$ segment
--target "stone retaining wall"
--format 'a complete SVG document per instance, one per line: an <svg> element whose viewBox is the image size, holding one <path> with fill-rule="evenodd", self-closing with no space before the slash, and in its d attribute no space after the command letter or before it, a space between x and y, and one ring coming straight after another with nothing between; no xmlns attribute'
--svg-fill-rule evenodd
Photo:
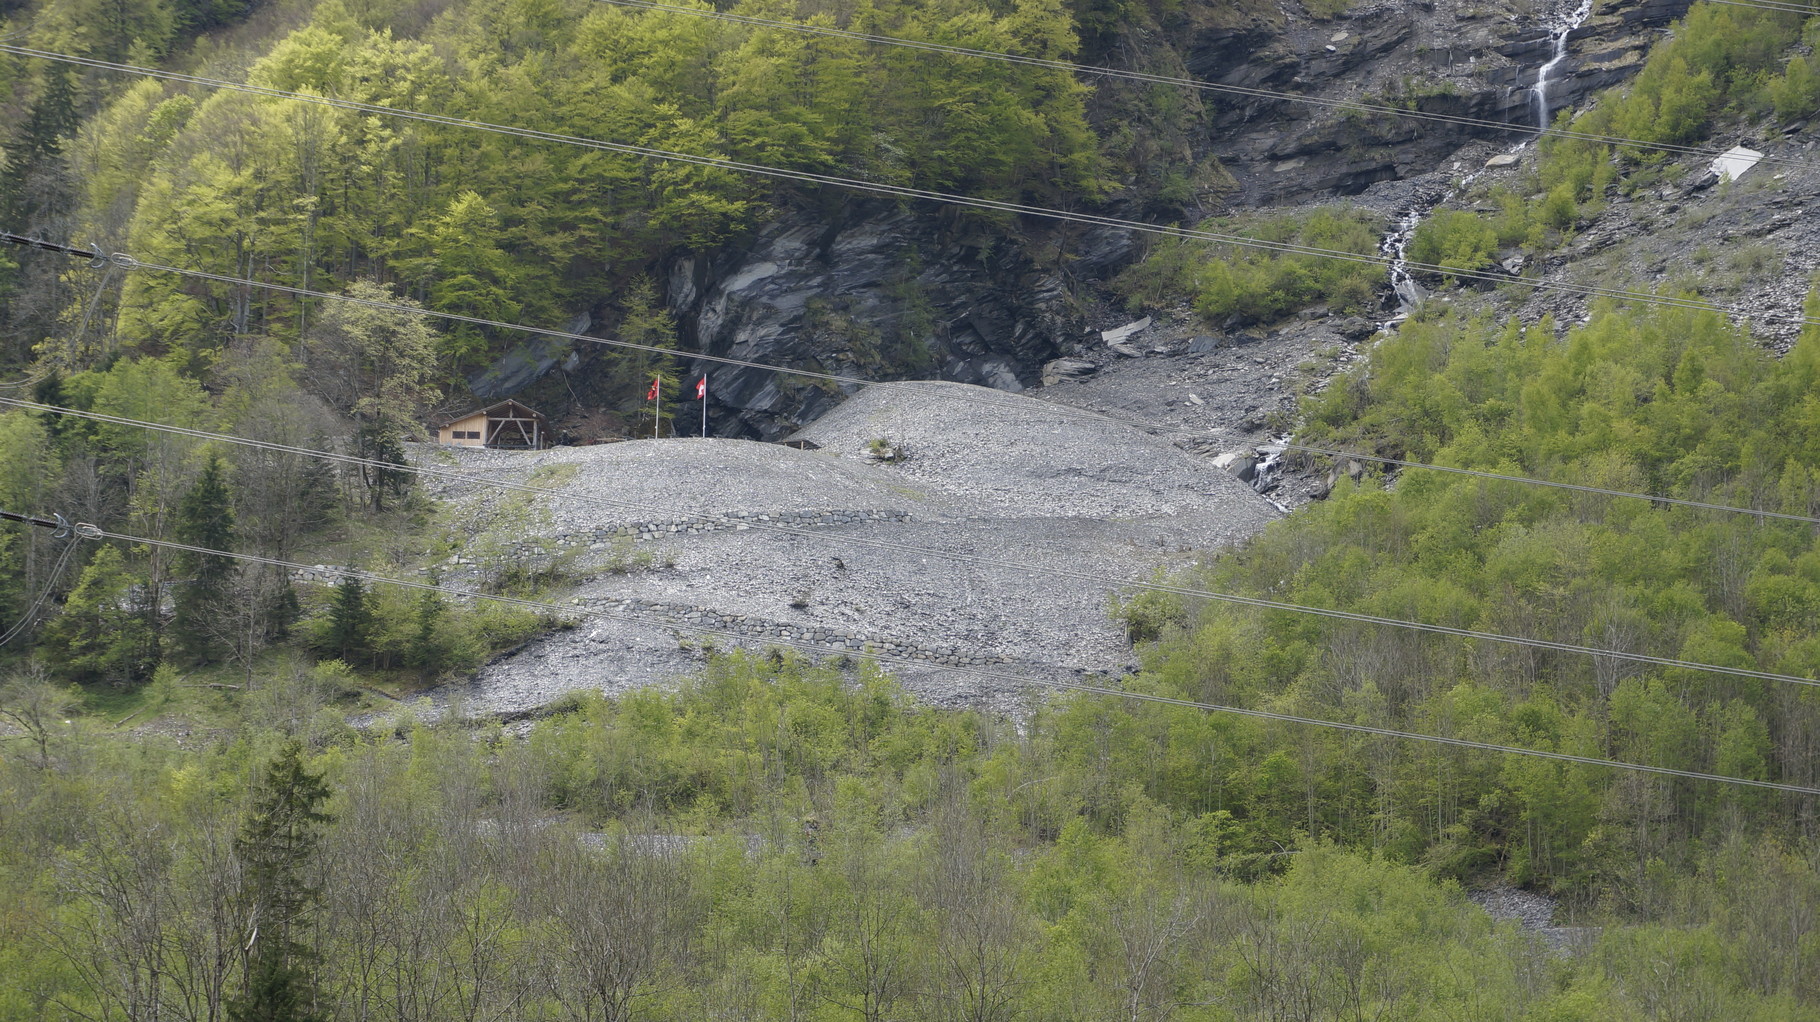
<svg viewBox="0 0 1820 1022"><path fill-rule="evenodd" d="M334 566L316 565L312 567L298 568L291 571L290 578L293 583L311 585L336 585L344 576L345 569Z"/></svg>
<svg viewBox="0 0 1820 1022"><path fill-rule="evenodd" d="M626 523L582 532L559 534L549 539L532 540L518 545L512 552L521 557L541 556L582 550L595 553L606 552L616 540L630 539L633 543L723 531L746 531L756 525L792 528L822 527L879 522L903 523L910 519L909 512L877 509L768 512L735 511L721 514ZM471 560L458 557L451 563L470 564Z"/></svg>
<svg viewBox="0 0 1820 1022"><path fill-rule="evenodd" d="M638 542L723 531L746 531L757 525L791 528L821 527L882 522L902 523L910 520L910 513L900 510L832 510L774 511L770 512L734 511L721 514L635 522L529 540L509 548L508 557L531 558L581 551L596 553L608 551L616 540L627 539ZM290 574L293 582L305 584L335 584L342 577L340 568L318 565L311 568L297 569ZM444 564L445 570L479 563L459 553Z"/></svg>
<svg viewBox="0 0 1820 1022"><path fill-rule="evenodd" d="M731 632L759 639L785 639L852 651L855 655L869 652L957 667L1008 664L1014 662L1010 657L969 654L953 648L930 648L899 640L869 639L817 624L781 622L748 615L729 614L699 605L674 604L627 598L577 598L578 606L621 616L655 621L684 629L699 628Z"/></svg>

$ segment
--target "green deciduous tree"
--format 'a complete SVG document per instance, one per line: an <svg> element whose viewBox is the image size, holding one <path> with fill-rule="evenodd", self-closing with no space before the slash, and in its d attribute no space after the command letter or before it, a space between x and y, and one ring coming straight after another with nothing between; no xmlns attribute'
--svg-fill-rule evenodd
<svg viewBox="0 0 1820 1022"><path fill-rule="evenodd" d="M156 605L144 575L131 569L118 549L112 545L100 548L85 569L60 614L45 627L40 641L48 661L63 675L81 681L135 682L148 677L158 658L156 633L148 623L148 604Z"/></svg>
<svg viewBox="0 0 1820 1022"><path fill-rule="evenodd" d="M421 418L431 396L438 363L435 336L422 315L412 312L419 304L393 295L388 288L365 279L348 286L346 294L356 302L337 303L324 310L305 340L303 383L355 423L355 453L383 464L362 466L362 478L375 510L383 510L387 497L401 494L409 475L385 465L403 464L402 439L423 433Z"/></svg>

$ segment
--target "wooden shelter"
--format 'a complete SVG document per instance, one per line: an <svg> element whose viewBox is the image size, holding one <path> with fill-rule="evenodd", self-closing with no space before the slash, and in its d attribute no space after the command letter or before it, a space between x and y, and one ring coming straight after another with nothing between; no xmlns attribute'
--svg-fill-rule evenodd
<svg viewBox="0 0 1820 1022"><path fill-rule="evenodd" d="M448 421L437 429L438 443L461 446L514 449L542 449L548 436L547 420L544 415L514 400L507 400L480 410L474 411Z"/></svg>

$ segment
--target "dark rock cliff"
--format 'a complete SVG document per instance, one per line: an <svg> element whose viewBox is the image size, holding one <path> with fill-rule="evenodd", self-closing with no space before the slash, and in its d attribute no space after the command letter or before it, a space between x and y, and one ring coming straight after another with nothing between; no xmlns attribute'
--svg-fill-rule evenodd
<svg viewBox="0 0 1820 1022"><path fill-rule="evenodd" d="M1114 231L1067 231L1052 225L1008 226L885 203L854 203L833 214L789 210L736 250L679 257L668 270L666 293L681 328L683 347L716 355L865 379L930 377L1015 391L1034 381L1034 370L1056 354L1058 343L1078 329L1068 298L1068 277L1099 277L1126 259L1132 240ZM710 399L715 433L773 438L813 419L837 401L841 387L829 382L697 362L690 371L711 373Z"/></svg>
<svg viewBox="0 0 1820 1022"><path fill-rule="evenodd" d="M1167 65L1214 85L1292 93L1316 102L1205 91L1186 131L1126 157L1125 186L1108 200L1113 213L1129 218L1185 222L1214 211L1208 190L1160 203L1155 183L1166 176L1144 162L1202 168L1215 159L1230 173L1225 208L1292 205L1360 194L1372 185L1432 173L1470 140L1519 138L1538 122L1533 90L1539 69L1554 56L1550 27L1562 23L1568 11L1537 7L1519 16L1507 9L1417 0L1363 5L1329 20L1274 8L1252 15L1225 8L1191 9L1170 25L1150 25L1098 43L1085 58L1148 70ZM1088 326L1080 284L1105 279L1143 250L1139 241L1116 232L1071 230L1048 222L991 222L946 210L858 199L822 210L790 210L738 246L675 258L666 273L666 299L679 320L684 349L826 373L869 378L936 378L1016 390L1030 384L1043 361L1078 351ZM1690 0L1615 0L1602 6L1569 35L1567 56L1554 68L1549 87L1551 109L1573 106L1635 71L1659 30L1684 13ZM691 371L711 370L712 431L771 439L813 419L839 400L835 384L697 363ZM1337 111L1331 102L1360 100L1514 126L1508 129ZM1110 137L1143 99L1095 102L1103 133Z"/></svg>
<svg viewBox="0 0 1820 1022"><path fill-rule="evenodd" d="M1312 102L1214 94L1209 149L1234 175L1240 190L1230 201L1239 206L1282 205L1360 193L1371 185L1431 171L1468 139L1515 139L1538 124L1534 88L1539 70L1554 56L1549 27L1568 12L1542 8L1528 15L1456 3L1364 5L1328 22L1291 18L1274 31L1258 26L1208 28L1189 37L1185 63L1198 78L1220 85L1294 93ZM1591 93L1622 81L1640 67L1648 47L1668 24L1685 13L1690 0L1615 0L1604 3L1569 35L1567 56L1552 72L1550 110L1581 105ZM1444 123L1390 115L1363 116L1322 105L1335 102L1385 103L1434 115L1510 124L1514 129Z"/></svg>

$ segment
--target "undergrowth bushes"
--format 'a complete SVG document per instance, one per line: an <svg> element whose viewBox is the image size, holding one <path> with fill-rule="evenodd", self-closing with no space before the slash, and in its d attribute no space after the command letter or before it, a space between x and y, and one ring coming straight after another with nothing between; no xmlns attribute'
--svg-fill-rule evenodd
<svg viewBox="0 0 1820 1022"><path fill-rule="evenodd" d="M1113 286L1135 308L1162 303L1182 294L1192 295L1195 311L1212 324L1236 315L1248 321L1268 322L1318 302L1326 302L1335 313L1360 313L1373 305L1374 291L1382 277L1381 265L1370 261L1357 262L1219 243L1170 239L1159 244L1149 257L1120 274ZM1270 244L1304 246L1364 255L1375 254L1383 229L1382 219L1366 211L1323 208L1301 215L1208 220L1201 229L1245 236Z"/></svg>

